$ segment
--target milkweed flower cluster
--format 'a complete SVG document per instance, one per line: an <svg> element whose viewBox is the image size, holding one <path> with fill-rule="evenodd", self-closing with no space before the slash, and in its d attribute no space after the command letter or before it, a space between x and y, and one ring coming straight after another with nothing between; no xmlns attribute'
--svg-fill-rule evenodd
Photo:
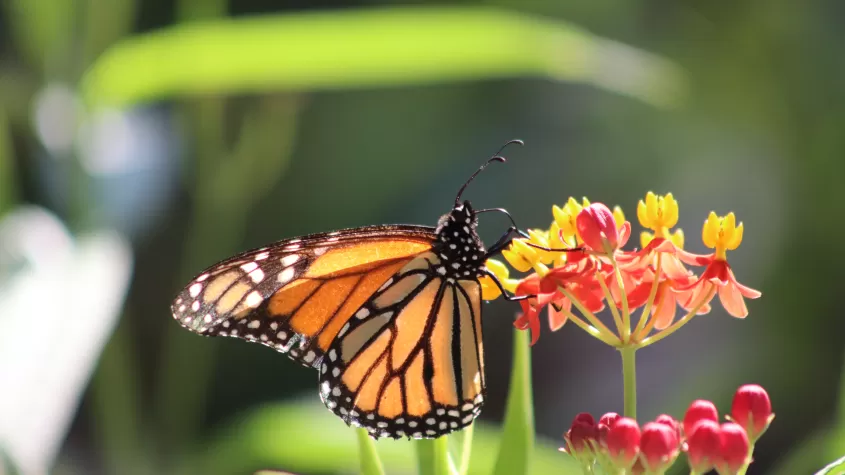
<svg viewBox="0 0 845 475"><path fill-rule="evenodd" d="M628 251L623 249L631 237L632 227L619 207L612 209L601 203L579 202L571 197L563 207L553 206L554 219L547 230L530 230L527 237L517 239L501 254L514 270L530 273L522 279L511 279L508 267L499 261L487 260L487 266L507 290L517 295L534 296L521 302L523 314L514 322L517 328L531 330L533 344L540 337L540 313L547 308L549 325L553 332L570 320L595 337L612 346L641 348L655 342L674 332L696 315L709 313L711 301L717 296L729 315L743 319L748 313L744 298L759 298L761 293L738 282L727 260L727 252L736 249L742 241L744 228L732 212L722 217L711 211L702 228L702 240L713 253L701 255L684 251L684 231L673 229L678 222L679 206L672 193L662 196L649 192L637 207L637 219L645 229L640 235L641 249ZM498 297L499 289L489 281L482 281L484 299ZM614 332L595 315L607 306L613 317ZM632 326L632 311L642 308L638 321ZM676 320L678 306L685 314ZM697 275L690 267L704 268Z"/></svg>
<svg viewBox="0 0 845 475"><path fill-rule="evenodd" d="M564 436L565 444L561 449L571 454L581 465L584 473L597 473L597 468L608 474L622 473L655 475L665 473L684 451L692 474L703 474L715 469L720 475L733 475L744 473L751 461L755 443L768 427L774 417L768 395L760 385L744 385L736 391L728 421L720 424L717 408L711 401L697 400L692 403L680 422L666 413L640 427L636 420L613 413L604 414L597 423L589 413L578 414Z"/></svg>

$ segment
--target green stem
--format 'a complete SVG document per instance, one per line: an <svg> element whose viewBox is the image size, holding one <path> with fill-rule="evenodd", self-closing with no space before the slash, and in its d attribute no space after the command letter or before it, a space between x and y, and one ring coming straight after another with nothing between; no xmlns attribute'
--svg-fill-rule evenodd
<svg viewBox="0 0 845 475"><path fill-rule="evenodd" d="M649 332L643 332L648 322L650 324L649 329L654 325L655 319L650 317L657 291L659 287L660 280L657 276L660 276L662 263L662 254L658 253L657 257L657 261L654 273L656 277L655 278L652 285L647 302L642 311L637 325L632 335L635 341L640 340L646 337Z"/></svg>
<svg viewBox="0 0 845 475"><path fill-rule="evenodd" d="M622 357L623 379L624 409L624 416L636 419L637 410L636 379L636 365L635 356L636 348L632 346L627 346L619 349Z"/></svg>
<svg viewBox="0 0 845 475"><path fill-rule="evenodd" d="M417 456L419 475L452 475L453 471L451 467L448 451L448 440L447 436L442 436L436 439L423 439L416 441Z"/></svg>
<svg viewBox="0 0 845 475"><path fill-rule="evenodd" d="M463 438L459 471L459 475L465 475L468 473L471 456L472 443L474 428L474 424L470 424L467 428L463 430Z"/></svg>
<svg viewBox="0 0 845 475"><path fill-rule="evenodd" d="M356 429L359 448L359 459L361 467L361 475L385 475L384 469L376 449L374 441L370 438L366 430L362 428Z"/></svg>

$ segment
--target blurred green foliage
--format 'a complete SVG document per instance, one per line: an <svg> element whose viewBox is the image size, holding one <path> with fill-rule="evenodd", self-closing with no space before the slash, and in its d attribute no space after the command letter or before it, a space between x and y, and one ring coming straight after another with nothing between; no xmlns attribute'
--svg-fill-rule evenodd
<svg viewBox="0 0 845 475"><path fill-rule="evenodd" d="M351 472L359 467L354 434L317 405L313 375L251 345L202 339L176 328L166 310L177 289L200 269L239 250L307 232L380 222L433 223L465 176L499 144L517 135L529 144L505 173L485 175L472 189L473 201L506 205L521 223L546 224L549 207L571 195L622 204L633 218L633 204L646 190L673 191L680 200L690 242L708 209L735 210L747 226L746 242L734 263L744 282L765 292L745 322L729 321L725 315L709 315L639 359L641 414L680 413L692 399L707 396L726 408L733 390L743 382L758 382L770 389L778 418L758 447L751 473L809 473L845 452L844 322L838 315L845 250L832 239L842 234L845 197L845 68L842 2L551 2L463 2L457 8L373 8L306 12L268 2L6 0L0 22L0 214L17 203L32 202L54 207L78 232L90 227L99 204L90 192L100 183L75 159L66 168L39 136L33 104L47 85L66 84L90 107L83 116L140 103L173 116L180 149L170 171L185 178L160 215L138 217L154 228L135 241L139 265L124 317L106 349L56 469L56 473L237 473L271 466L307 473ZM571 463L548 438L560 436L576 412L622 410L617 361L568 327L533 347L537 441L531 473L567 473ZM498 303L487 307L486 329L490 399L483 417L494 422L504 413L513 307ZM491 473L499 432L481 423L475 432L469 473ZM413 472L415 459L409 443L376 443L387 473ZM504 420L523 429L508 445L525 443L533 433L528 415L508 412ZM71 209L50 195L66 185L78 192ZM310 403L289 402L303 392ZM308 9L328 8L331 2L316 2Z"/></svg>

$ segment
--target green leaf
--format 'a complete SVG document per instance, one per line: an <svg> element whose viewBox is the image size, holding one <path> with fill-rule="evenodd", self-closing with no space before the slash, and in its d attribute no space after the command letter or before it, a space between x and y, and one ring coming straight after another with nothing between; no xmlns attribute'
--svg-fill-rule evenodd
<svg viewBox="0 0 845 475"><path fill-rule="evenodd" d="M822 469L815 474L817 475L839 475L845 472L845 455L839 459L833 462Z"/></svg>
<svg viewBox="0 0 845 475"><path fill-rule="evenodd" d="M4 110L0 108L0 216L11 209L15 203L17 192L17 183L15 170L10 125L8 121Z"/></svg>
<svg viewBox="0 0 845 475"><path fill-rule="evenodd" d="M534 446L534 421L531 378L531 362L529 336L528 331L514 330L513 364L511 369L510 388L507 403L503 433L493 475L508 475L518 473L529 473Z"/></svg>
<svg viewBox="0 0 845 475"><path fill-rule="evenodd" d="M436 439L423 439L415 441L417 456L417 465L419 475L455 475L456 473L449 455L448 448L448 436L443 436Z"/></svg>
<svg viewBox="0 0 845 475"><path fill-rule="evenodd" d="M260 468L283 470L295 473L327 473L348 472L359 456L355 432L318 402L315 395L309 394L306 403L273 404L250 410L236 421L221 428L210 440L200 441L192 455L183 459L175 473L186 474L202 473L208 475L239 473L251 473ZM374 443L386 473L414 473L418 467L415 452L418 441L382 439ZM489 475L496 460L489 455L495 453L501 433L495 428L476 421L474 425L473 448L474 455L468 475ZM578 473L578 465L567 455L557 451L558 442L538 440L534 448L531 474L566 473Z"/></svg>
<svg viewBox="0 0 845 475"><path fill-rule="evenodd" d="M320 90L359 87L376 87L496 78L540 77L552 80L585 82L665 107L677 102L685 85L677 66L648 53L594 35L567 23L485 7L426 8L422 7L394 7L328 12L312 12L239 19L224 19L187 23L126 39L107 50L83 76L82 92L89 104L116 106L186 94L263 92L273 90Z"/></svg>
<svg viewBox="0 0 845 475"><path fill-rule="evenodd" d="M366 430L362 428L356 429L359 446L359 455L362 475L384 475L384 471L373 440L369 436Z"/></svg>

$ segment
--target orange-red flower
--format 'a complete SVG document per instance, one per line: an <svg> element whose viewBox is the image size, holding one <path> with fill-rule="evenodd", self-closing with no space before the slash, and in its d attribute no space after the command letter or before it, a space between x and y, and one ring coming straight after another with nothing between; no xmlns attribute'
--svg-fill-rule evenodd
<svg viewBox="0 0 845 475"><path fill-rule="evenodd" d="M524 313L514 322L518 329L531 329L533 343L539 338L541 310L548 306L549 326L555 331L571 320L596 337L615 346L634 345L645 346L670 334L695 315L710 312L710 300L718 294L725 309L734 317L745 317L748 312L743 298L758 298L760 292L738 283L727 261L726 251L736 249L742 239L743 225L736 225L733 213L721 218L712 213L704 225L702 236L705 244L716 251L709 255L697 255L683 251L684 237L682 230L672 230L678 219L678 204L670 193L662 197L649 192L637 207L637 215L641 225L648 230L641 234L642 249L629 251L622 249L631 235L631 226L617 206L613 211L602 203L577 202L571 197L563 207L553 206L554 219L548 230L531 230L528 238L516 240L502 255L514 268L530 275L519 281L511 279L505 288L519 295L533 296L521 304ZM610 308L617 334L613 334L597 315L606 305ZM639 320L632 319L631 312L642 309ZM690 271L694 267L705 267L700 276ZM487 296L497 292L488 285L484 285ZM686 313L676 321L679 306Z"/></svg>
<svg viewBox="0 0 845 475"><path fill-rule="evenodd" d="M713 290L717 290L722 305L730 315L739 318L745 318L749 313L742 297L754 299L761 296L760 292L739 283L726 259L726 251L736 249L741 242L743 233L743 224L736 225L734 213L730 213L724 217L719 217L712 211L704 225L703 236L704 242L708 247L715 248L715 252L709 255L699 255L683 253L681 259L690 264L707 267L700 278L691 284L678 290L695 290L704 295L713 294Z"/></svg>

